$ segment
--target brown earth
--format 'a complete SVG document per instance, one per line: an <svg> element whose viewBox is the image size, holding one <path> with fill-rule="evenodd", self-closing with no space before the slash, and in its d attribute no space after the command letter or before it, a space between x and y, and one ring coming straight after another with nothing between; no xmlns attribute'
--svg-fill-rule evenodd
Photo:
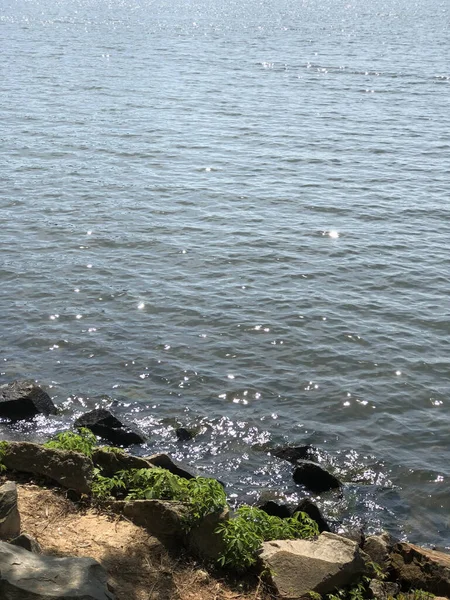
<svg viewBox="0 0 450 600"><path fill-rule="evenodd" d="M44 553L61 556L67 555L92 557L100 562L110 574L117 600L266 600L270 598L258 581L248 580L234 583L207 572L204 567L181 555L181 548L177 554L172 547L170 554L160 541L126 519L89 507L82 508L67 498L64 492L57 488L48 488L21 482L18 486L19 504L23 533L28 533L38 541Z"/></svg>

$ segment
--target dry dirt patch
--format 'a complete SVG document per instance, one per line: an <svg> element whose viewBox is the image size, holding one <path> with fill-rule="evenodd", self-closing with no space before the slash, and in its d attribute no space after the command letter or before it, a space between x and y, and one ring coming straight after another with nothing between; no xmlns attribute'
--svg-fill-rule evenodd
<svg viewBox="0 0 450 600"><path fill-rule="evenodd" d="M71 501L58 489L46 488L31 484L20 484L18 488L19 496L19 509L22 521L22 531L31 535L39 542L44 553L56 555L89 556L101 562L111 576L117 600L263 600L268 598L257 585L245 592L208 574L204 569L192 563L174 559L157 539L127 520L89 508L81 509Z"/></svg>

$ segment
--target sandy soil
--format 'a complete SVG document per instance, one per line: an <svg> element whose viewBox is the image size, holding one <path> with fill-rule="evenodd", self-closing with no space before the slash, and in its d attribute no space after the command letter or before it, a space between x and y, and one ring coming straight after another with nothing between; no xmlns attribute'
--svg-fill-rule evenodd
<svg viewBox="0 0 450 600"><path fill-rule="evenodd" d="M22 482L18 487L22 532L30 534L39 542L44 553L56 555L89 556L99 561L109 572L117 600L268 600L269 596L263 590L257 581L234 584L209 573L201 566L179 555L175 559L173 549L170 554L162 544L143 529L123 518L87 507L81 508L68 499L59 488L47 488Z"/></svg>

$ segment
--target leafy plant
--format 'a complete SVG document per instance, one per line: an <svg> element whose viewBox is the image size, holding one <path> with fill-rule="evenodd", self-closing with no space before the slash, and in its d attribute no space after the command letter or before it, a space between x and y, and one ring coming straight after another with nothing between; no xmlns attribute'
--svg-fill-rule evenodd
<svg viewBox="0 0 450 600"><path fill-rule="evenodd" d="M88 428L80 428L78 432L66 431L58 434L51 440L45 443L44 447L56 449L76 451L90 457L92 456L93 450L97 445L97 438Z"/></svg>
<svg viewBox="0 0 450 600"><path fill-rule="evenodd" d="M100 500L106 500L112 497L122 497L126 500L147 499L158 499L179 501L185 503L188 509L188 514L186 523L187 527L191 527L207 514L221 510L226 506L226 497L222 486L217 480L198 477L187 480L171 473L167 470L159 467L150 468L123 470L116 473L114 477L106 477L102 475L100 470L96 469L94 473L94 480L92 488L93 495Z"/></svg>
<svg viewBox="0 0 450 600"><path fill-rule="evenodd" d="M245 570L256 563L257 554L262 542L277 539L306 539L319 534L317 523L310 518L306 513L300 512L295 513L293 517L285 519L270 515L259 509L248 506L243 506L236 511L236 517L220 525L216 531L222 535L224 543L224 551L218 561L221 566L228 566L239 571Z"/></svg>

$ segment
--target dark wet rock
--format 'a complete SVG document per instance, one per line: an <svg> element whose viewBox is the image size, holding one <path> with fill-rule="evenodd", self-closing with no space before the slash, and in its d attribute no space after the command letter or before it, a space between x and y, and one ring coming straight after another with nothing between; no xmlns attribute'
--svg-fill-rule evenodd
<svg viewBox="0 0 450 600"><path fill-rule="evenodd" d="M328 524L324 518L320 510L314 502L307 498L305 498L300 501L294 512L304 512L312 519L317 523L320 533L325 532L330 532L331 530Z"/></svg>
<svg viewBox="0 0 450 600"><path fill-rule="evenodd" d="M22 381L15 381L1 386L0 387L0 418L6 418L15 421L25 419L29 419L40 413L45 415L56 414L57 410L49 395L38 386L32 382Z"/></svg>
<svg viewBox="0 0 450 600"><path fill-rule="evenodd" d="M220 533L217 533L217 528L224 522L229 520L229 510L227 506L223 511L212 513L203 518L195 527L193 527L185 537L184 542L189 551L197 557L203 560L210 561L214 561L218 559L225 549L223 537Z"/></svg>
<svg viewBox="0 0 450 600"><path fill-rule="evenodd" d="M5 446L2 461L8 470L29 473L46 477L66 488L75 490L81 494L90 494L93 475L93 464L91 459L77 452L47 448L38 444L27 442L8 442Z"/></svg>
<svg viewBox="0 0 450 600"><path fill-rule="evenodd" d="M381 581L376 579L372 579L369 584L368 589L370 596L376 600L386 600L397 597L401 587L397 583Z"/></svg>
<svg viewBox="0 0 450 600"><path fill-rule="evenodd" d="M308 596L311 591L322 595L333 592L338 588L351 585L359 580L366 572L366 561L370 559L362 551L355 542L331 533L322 533L318 538L307 540L288 540L265 542L262 546L262 552L260 556L262 567L268 574L278 598L285 600L299 600Z"/></svg>
<svg viewBox="0 0 450 600"><path fill-rule="evenodd" d="M36 554L41 554L42 552L41 548L38 542L31 536L25 533L23 533L10 541L10 544L20 547L28 551L32 552Z"/></svg>
<svg viewBox="0 0 450 600"><path fill-rule="evenodd" d="M18 509L18 504L17 487L15 482L9 481L0 486L0 538L7 539L14 537L20 534L20 515Z"/></svg>
<svg viewBox="0 0 450 600"><path fill-rule="evenodd" d="M406 590L413 589L420 589L436 595L450 597L450 555L442 552L427 549L407 543L399 543L394 545L389 557L391 577L400 584L402 588Z"/></svg>
<svg viewBox="0 0 450 600"><path fill-rule="evenodd" d="M390 547L390 535L386 532L380 533L382 534L369 536L364 541L363 546L363 550L370 556L372 561L382 567L387 563Z"/></svg>
<svg viewBox="0 0 450 600"><path fill-rule="evenodd" d="M293 474L294 481L305 486L306 488L314 493L319 493L330 491L330 490L340 488L342 484L338 479L319 465L311 461L305 460L300 460L296 462L296 467Z"/></svg>
<svg viewBox="0 0 450 600"><path fill-rule="evenodd" d="M174 462L168 455L164 454L157 454L149 457L145 457L145 460L155 466L163 468L176 475L183 478L187 479L191 479L199 475L196 473L194 474L192 470L188 470L183 466Z"/></svg>
<svg viewBox="0 0 450 600"><path fill-rule="evenodd" d="M99 448L93 451L92 458L94 465L102 470L102 475L109 477L114 476L118 471L125 470L147 468L153 468L154 466L145 459L122 452L113 452Z"/></svg>
<svg viewBox="0 0 450 600"><path fill-rule="evenodd" d="M75 426L79 428L84 427L90 429L93 433L117 446L129 446L135 444L143 444L146 440L146 436L133 425L120 420L108 410L101 408L90 411L80 416L75 422Z"/></svg>
<svg viewBox="0 0 450 600"><path fill-rule="evenodd" d="M192 430L182 427L177 427L175 431L178 441L185 442L183 441L188 441L194 438L196 433Z"/></svg>
<svg viewBox="0 0 450 600"><path fill-rule="evenodd" d="M288 446L275 449L271 452L276 457L290 462L295 464L299 460L313 460L316 455L317 451L314 447L309 445L294 447Z"/></svg>
<svg viewBox="0 0 450 600"><path fill-rule="evenodd" d="M0 597L5 600L114 600L114 595L109 591L107 581L107 573L98 562L90 558L81 558L69 557L59 558L35 554L17 546L0 541Z"/></svg>
<svg viewBox="0 0 450 600"><path fill-rule="evenodd" d="M271 516L276 516L282 518L287 518L292 516L292 510L285 504L280 504L271 500L269 500L258 506L258 508L266 513Z"/></svg>

